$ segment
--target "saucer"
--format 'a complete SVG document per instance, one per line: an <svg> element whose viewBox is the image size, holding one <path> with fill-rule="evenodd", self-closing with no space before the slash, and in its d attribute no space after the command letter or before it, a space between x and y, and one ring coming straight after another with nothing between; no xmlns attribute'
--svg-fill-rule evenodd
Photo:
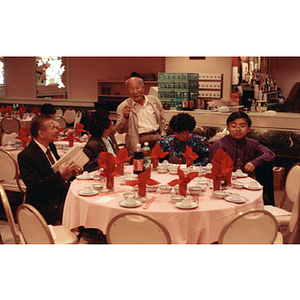
<svg viewBox="0 0 300 300"><path fill-rule="evenodd" d="M236 174L238 178L244 178L248 177L248 174L246 173L242 173L244 174L239 174L241 175Z"/></svg>
<svg viewBox="0 0 300 300"><path fill-rule="evenodd" d="M11 146L8 146L3 149L7 150L16 150L16 148Z"/></svg>
<svg viewBox="0 0 300 300"><path fill-rule="evenodd" d="M198 205L196 202L191 202L191 205L187 207L188 206L182 206L182 203L181 202L177 202L176 201L175 206L181 209L193 209L199 206Z"/></svg>
<svg viewBox="0 0 300 300"><path fill-rule="evenodd" d="M89 177L84 177L81 175L79 175L75 178L82 180L89 180L93 179L93 176L90 175Z"/></svg>
<svg viewBox="0 0 300 300"><path fill-rule="evenodd" d="M87 193L83 190L79 190L78 193L79 195L84 196L92 196L97 194L100 192L97 190L93 190L89 193Z"/></svg>
<svg viewBox="0 0 300 300"><path fill-rule="evenodd" d="M142 203L142 202L138 200L135 200L135 204L128 204L126 203L126 199L119 202L119 203L121 206L130 208L137 207L143 204Z"/></svg>
<svg viewBox="0 0 300 300"><path fill-rule="evenodd" d="M235 203L244 203L246 202L246 198L241 196L240 195L240 199L239 200L235 200L231 198L231 194L230 196L226 196L224 199L227 201Z"/></svg>
<svg viewBox="0 0 300 300"><path fill-rule="evenodd" d="M245 183L244 186L246 189L253 190L259 190L263 188L263 186L259 184L258 183L256 187L252 187L248 186L251 185L249 183Z"/></svg>

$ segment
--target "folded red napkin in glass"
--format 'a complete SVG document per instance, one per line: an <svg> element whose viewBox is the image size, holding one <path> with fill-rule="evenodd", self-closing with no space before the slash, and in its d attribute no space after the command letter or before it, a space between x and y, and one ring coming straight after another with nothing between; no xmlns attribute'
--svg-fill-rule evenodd
<svg viewBox="0 0 300 300"><path fill-rule="evenodd" d="M192 148L186 145L186 152L181 155L185 156L186 160L190 159L193 160L197 159L199 156L197 154L193 153L193 152Z"/></svg>
<svg viewBox="0 0 300 300"><path fill-rule="evenodd" d="M116 157L114 157L115 161L116 164L120 164L128 161L132 158L129 156L128 157L128 152L126 148L123 148L119 149L116 155Z"/></svg>
<svg viewBox="0 0 300 300"><path fill-rule="evenodd" d="M3 106L1 106L0 110L2 117L4 117L6 113L6 108Z"/></svg>
<svg viewBox="0 0 300 300"><path fill-rule="evenodd" d="M211 173L205 174L205 177L212 179L226 180L227 176L232 173L234 166L233 167L233 162L231 158L223 149L219 148L215 154L211 162L212 166Z"/></svg>
<svg viewBox="0 0 300 300"><path fill-rule="evenodd" d="M75 132L76 136L80 136L81 132L88 132L82 128L84 128L84 125L81 123L77 123L73 129L75 130Z"/></svg>
<svg viewBox="0 0 300 300"><path fill-rule="evenodd" d="M19 136L16 137L16 139L20 139L22 142L22 147L26 147L27 145L31 140L31 133L29 128L25 128L21 127L19 131Z"/></svg>
<svg viewBox="0 0 300 300"><path fill-rule="evenodd" d="M74 137L74 133L75 132L71 131L67 134L67 137L60 140L65 141L69 141L69 146L72 147L73 147L74 143L74 139L75 140L81 143L81 140L77 139L79 138Z"/></svg>
<svg viewBox="0 0 300 300"><path fill-rule="evenodd" d="M154 147L151 151L151 159L158 158L160 159L166 156L169 152L162 152L158 142L157 142Z"/></svg>
<svg viewBox="0 0 300 300"><path fill-rule="evenodd" d="M100 175L104 177L113 177L119 173L119 168L117 167L116 166L113 154L112 154L108 152L101 152L98 159L98 165L104 170L100 172Z"/></svg>
<svg viewBox="0 0 300 300"><path fill-rule="evenodd" d="M11 115L14 111L12 107L9 105L6 106L6 111L9 116L11 116Z"/></svg>
<svg viewBox="0 0 300 300"><path fill-rule="evenodd" d="M17 113L22 120L24 114L26 111L23 107L20 107L18 111L17 112Z"/></svg>
<svg viewBox="0 0 300 300"><path fill-rule="evenodd" d="M31 108L32 113L35 113L33 114L38 115L40 112L40 108L37 108L36 104L33 108Z"/></svg>

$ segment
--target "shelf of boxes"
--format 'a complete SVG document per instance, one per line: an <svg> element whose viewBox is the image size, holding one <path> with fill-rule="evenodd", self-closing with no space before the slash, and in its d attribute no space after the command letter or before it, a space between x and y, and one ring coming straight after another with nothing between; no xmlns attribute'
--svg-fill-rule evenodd
<svg viewBox="0 0 300 300"><path fill-rule="evenodd" d="M195 102L198 97L199 81L199 77L197 73L158 73L158 96L164 106L172 110L176 110L178 108L176 104L178 101L178 99L183 99L186 92L189 102Z"/></svg>
<svg viewBox="0 0 300 300"><path fill-rule="evenodd" d="M203 100L208 100L213 99L222 98L223 90L223 74L217 73L200 73L199 76L199 87L198 96Z"/></svg>

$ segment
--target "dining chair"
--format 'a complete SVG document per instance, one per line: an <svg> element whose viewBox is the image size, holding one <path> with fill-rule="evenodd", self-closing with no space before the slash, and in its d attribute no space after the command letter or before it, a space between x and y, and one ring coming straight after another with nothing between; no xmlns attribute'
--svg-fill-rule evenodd
<svg viewBox="0 0 300 300"><path fill-rule="evenodd" d="M221 244L271 244L275 243L278 244L282 244L283 242L281 233L278 230L278 224L275 217L270 213L263 209L252 209L244 212L241 212L227 222L220 233L218 243Z"/></svg>
<svg viewBox="0 0 300 300"><path fill-rule="evenodd" d="M55 120L59 125L60 128L66 128L67 125L66 121L63 116L55 116L54 118L54 122Z"/></svg>
<svg viewBox="0 0 300 300"><path fill-rule="evenodd" d="M22 235L17 229L17 227L14 218L9 201L6 194L4 189L0 183L0 193L3 206L8 223L15 242L17 244L25 244L25 242Z"/></svg>
<svg viewBox="0 0 300 300"><path fill-rule="evenodd" d="M19 178L19 171L17 162L9 152L3 149L0 149L0 159L1 163L0 174L0 181L5 191L18 192L22 193L25 197L26 190L26 186L23 181L23 180Z"/></svg>
<svg viewBox="0 0 300 300"><path fill-rule="evenodd" d="M76 117L76 113L75 109L71 108L67 108L69 109L66 109L64 113L64 117L66 121L67 124L70 124L74 122Z"/></svg>
<svg viewBox="0 0 300 300"><path fill-rule="evenodd" d="M142 213L129 212L120 214L113 218L109 223L107 229L107 242L110 244L171 244L171 239L168 231L162 223L150 216Z"/></svg>
<svg viewBox="0 0 300 300"><path fill-rule="evenodd" d="M14 144L16 140L16 136L17 137L20 135L16 132L3 132L1 135L1 142L0 144L3 145L7 144L8 141L10 141Z"/></svg>
<svg viewBox="0 0 300 300"><path fill-rule="evenodd" d="M285 185L285 193L287 198L294 203L293 205L292 212L289 212L284 209L277 207L266 205L265 204L264 209L273 214L277 221L279 226L287 226L287 228L283 235L285 236L289 233L293 232L296 224L299 219L299 213L300 191L300 163L297 163L290 169L287 175Z"/></svg>
<svg viewBox="0 0 300 300"><path fill-rule="evenodd" d="M73 127L77 126L75 125L79 123L80 123L82 116L82 111L78 110L80 111L77 111L76 116L75 118Z"/></svg>
<svg viewBox="0 0 300 300"><path fill-rule="evenodd" d="M27 244L78 244L78 239L75 233L74 233L64 225L55 225L57 226L48 225L43 217L38 210L31 205L22 203L17 210L17 221L25 242Z"/></svg>
<svg viewBox="0 0 300 300"><path fill-rule="evenodd" d="M121 134L117 132L115 134L115 138L117 142L119 148L120 147L125 147L125 133Z"/></svg>
<svg viewBox="0 0 300 300"><path fill-rule="evenodd" d="M55 116L63 116L63 112L61 108L57 107L55 107L56 111Z"/></svg>
<svg viewBox="0 0 300 300"><path fill-rule="evenodd" d="M19 133L20 125L20 121L15 118L11 116L7 116L2 119L1 126L2 132L9 132L7 133L15 132Z"/></svg>

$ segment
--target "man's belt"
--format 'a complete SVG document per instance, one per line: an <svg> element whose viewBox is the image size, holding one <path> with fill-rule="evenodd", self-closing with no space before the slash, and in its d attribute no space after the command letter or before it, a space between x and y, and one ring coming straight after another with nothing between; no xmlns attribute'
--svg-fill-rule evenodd
<svg viewBox="0 0 300 300"><path fill-rule="evenodd" d="M159 130L154 131L145 133L143 133L139 134L140 138L142 136L151 135L155 135L160 132L159 131Z"/></svg>

